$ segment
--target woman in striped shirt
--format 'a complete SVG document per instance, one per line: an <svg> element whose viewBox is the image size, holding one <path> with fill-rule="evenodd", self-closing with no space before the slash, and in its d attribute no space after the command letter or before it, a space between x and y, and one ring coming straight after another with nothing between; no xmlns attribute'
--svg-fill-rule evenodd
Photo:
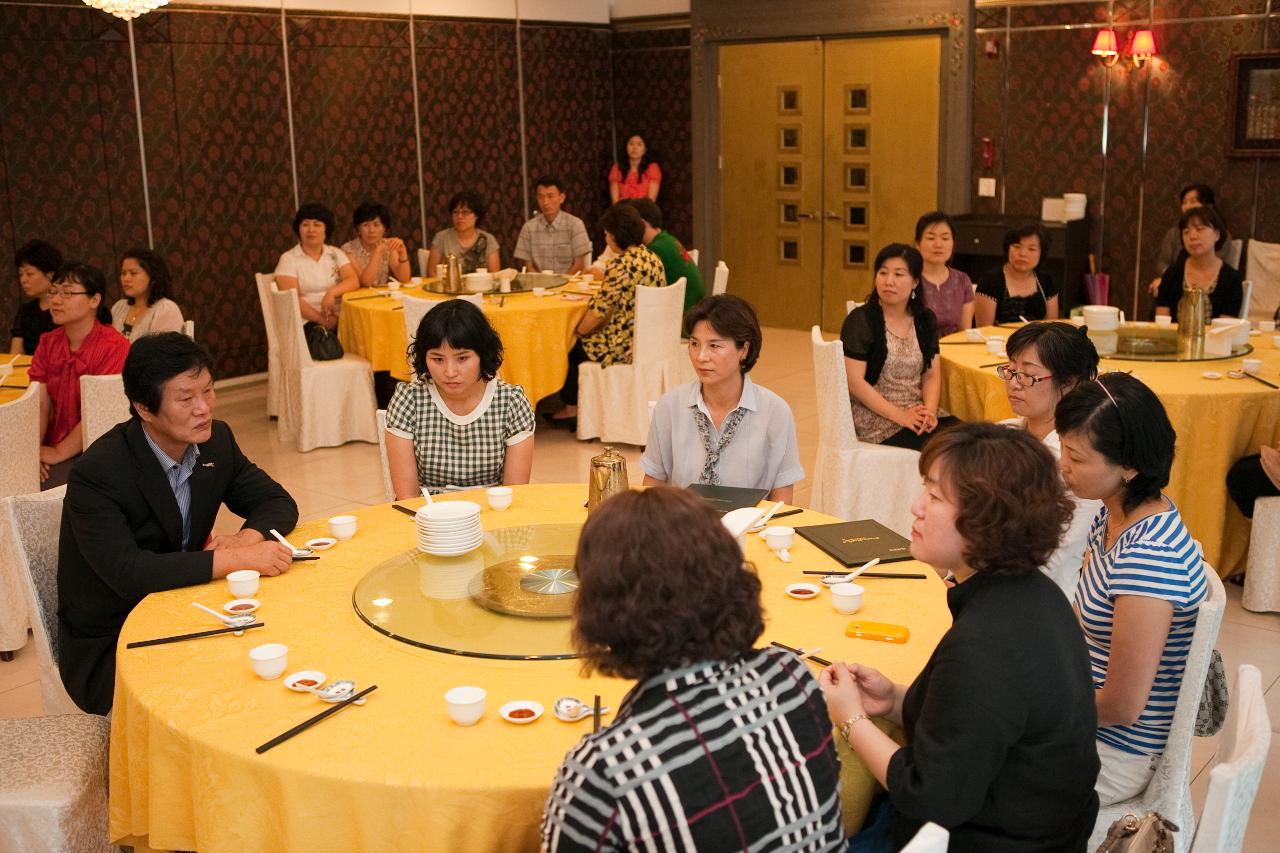
<svg viewBox="0 0 1280 853"><path fill-rule="evenodd" d="M1074 604L1091 657L1099 726L1097 740L1101 767L1096 788L1103 806L1130 798L1145 790L1166 745L1200 604L1206 595L1205 569L1198 543L1192 538L1175 506L1160 490L1168 483L1176 435L1157 396L1129 374L1110 373L1077 387L1060 401L1054 414L1062 449L1059 465L1068 486L1081 499L1100 499L1103 504L1090 529L1082 576L1076 590Z"/></svg>

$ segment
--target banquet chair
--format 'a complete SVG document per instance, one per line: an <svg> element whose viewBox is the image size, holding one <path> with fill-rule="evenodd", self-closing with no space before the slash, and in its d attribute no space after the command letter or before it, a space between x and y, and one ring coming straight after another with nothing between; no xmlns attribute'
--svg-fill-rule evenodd
<svg viewBox="0 0 1280 853"><path fill-rule="evenodd" d="M281 394L278 433L281 440L295 441L299 452L307 452L318 447L338 446L350 441L377 442L376 405L371 364L362 357L345 352L341 359L314 362L306 345L296 289L277 290L273 283L271 290L272 318L276 327L281 359Z"/></svg>
<svg viewBox="0 0 1280 853"><path fill-rule="evenodd" d="M417 251L417 258L419 271L419 275L423 277L429 277L434 276L434 271L428 271L429 250L426 248L419 248Z"/></svg>
<svg viewBox="0 0 1280 853"><path fill-rule="evenodd" d="M1260 672L1253 664L1239 666L1233 700L1222 732L1215 763L1209 772L1209 783L1199 824L1191 853L1235 853L1241 850L1250 813L1266 763L1271 739L1271 727Z"/></svg>
<svg viewBox="0 0 1280 853"><path fill-rule="evenodd" d="M1280 497L1266 497L1255 501L1242 604L1246 610L1262 612L1280 612Z"/></svg>
<svg viewBox="0 0 1280 853"><path fill-rule="evenodd" d="M406 340L410 345L415 341L417 330L423 318L433 308L447 300L428 299L404 295L403 300L403 315L406 332ZM483 311L483 294L476 293L461 295L454 297L470 302ZM406 351L406 358L408 362L409 376L413 377L413 364Z"/></svg>
<svg viewBox="0 0 1280 853"><path fill-rule="evenodd" d="M182 329L183 334L193 341L195 340L195 325L194 320L189 319L184 321Z"/></svg>
<svg viewBox="0 0 1280 853"><path fill-rule="evenodd" d="M259 272L256 276L256 284L266 333L267 347L267 413L269 418L279 417L281 392L281 373L280 350L277 340L277 333L272 316L271 292L275 281L274 273L266 274Z"/></svg>
<svg viewBox="0 0 1280 853"><path fill-rule="evenodd" d="M1226 264L1237 270L1241 269L1240 264L1244 243L1243 238L1237 238L1229 241L1227 245L1227 253L1223 259Z"/></svg>
<svg viewBox="0 0 1280 853"><path fill-rule="evenodd" d="M131 407L124 391L123 380L120 374L104 375L86 375L80 377L82 439L84 448L88 448L94 441L113 427L132 418Z"/></svg>
<svg viewBox="0 0 1280 853"><path fill-rule="evenodd" d="M390 473L386 447L386 425L387 413L385 409L378 409L376 413L379 449L385 497L388 502L392 502L396 499Z"/></svg>
<svg viewBox="0 0 1280 853"><path fill-rule="evenodd" d="M0 497L38 491L40 486L39 451L40 442L39 427L39 383L31 382L28 388L16 399L0 405L0 434L5 437L4 453L0 455Z"/></svg>
<svg viewBox="0 0 1280 853"><path fill-rule="evenodd" d="M1280 306L1280 243L1267 243L1250 238L1246 248L1245 270L1254 287L1248 318L1252 320L1273 320Z"/></svg>
<svg viewBox="0 0 1280 853"><path fill-rule="evenodd" d="M1206 562L1204 566L1207 590L1199 609L1176 703L1168 741L1158 766L1145 791L1134 798L1101 807L1087 849L1096 850L1102 843L1111 825L1127 813L1142 815L1155 811L1166 817L1180 828L1174 835L1174 853L1184 853L1189 850L1195 831L1195 815L1190 788L1191 774L1192 740L1211 657L1220 629L1225 603L1225 591L1216 571Z"/></svg>
<svg viewBox="0 0 1280 853"><path fill-rule="evenodd" d="M1252 280L1245 280L1242 284L1242 297L1241 306L1238 317L1245 320L1249 319L1254 284Z"/></svg>
<svg viewBox="0 0 1280 853"><path fill-rule="evenodd" d="M692 263L696 266L699 260L700 254L699 250L695 248L686 249Z"/></svg>
<svg viewBox="0 0 1280 853"><path fill-rule="evenodd" d="M932 822L926 822L917 832L910 842L901 849L900 853L945 853L949 845L949 832L941 826Z"/></svg>
<svg viewBox="0 0 1280 853"><path fill-rule="evenodd" d="M846 316L851 313L857 308L864 304L855 300L846 300Z"/></svg>
<svg viewBox="0 0 1280 853"><path fill-rule="evenodd" d="M729 274L729 269L723 260L720 260L715 269L713 283L713 295L721 295L726 293Z"/></svg>
<svg viewBox="0 0 1280 853"><path fill-rule="evenodd" d="M918 472L919 453L913 450L866 443L858 440L853 420L841 341L824 342L819 326L811 329L819 427L817 458L824 461L814 469L810 502L811 509L846 520L873 519L902 535L909 535L912 522L910 507L919 488L920 476Z"/></svg>
<svg viewBox="0 0 1280 853"><path fill-rule="evenodd" d="M682 364L689 364L681 350L680 337L686 279L682 277L673 284L663 287L637 286L631 364L614 364L606 368L595 362L583 362L578 368L579 390L576 438L583 440L599 437L603 441L643 446L648 436L648 401L658 399L667 391L682 383Z"/></svg>

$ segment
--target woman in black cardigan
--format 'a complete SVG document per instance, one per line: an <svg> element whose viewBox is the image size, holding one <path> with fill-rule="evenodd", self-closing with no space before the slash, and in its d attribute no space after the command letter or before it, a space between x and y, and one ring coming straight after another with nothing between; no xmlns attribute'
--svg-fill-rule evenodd
<svg viewBox="0 0 1280 853"><path fill-rule="evenodd" d="M871 667L836 662L819 676L832 720L852 748L887 791L888 803L881 803L849 849L856 851L898 850L928 820L949 829L951 851L1084 851L1099 808L1094 786L1099 766L1095 741L1097 721L1088 653L1072 607L1051 580L1038 570L1053 551L1072 511L1050 452L1026 432L975 422L943 431L926 446L919 462L925 488L913 505L912 556L956 577L947 595L953 623L912 685L896 685ZM903 727L907 743L901 747L868 718L883 717Z"/></svg>

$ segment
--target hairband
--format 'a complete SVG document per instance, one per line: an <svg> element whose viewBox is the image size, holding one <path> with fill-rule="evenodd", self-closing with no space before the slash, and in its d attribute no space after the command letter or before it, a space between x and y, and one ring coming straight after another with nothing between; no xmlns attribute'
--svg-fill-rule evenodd
<svg viewBox="0 0 1280 853"><path fill-rule="evenodd" d="M1112 394L1102 382L1100 377L1096 380L1096 384L1103 389L1107 396L1116 407L1119 412L1119 406Z"/></svg>

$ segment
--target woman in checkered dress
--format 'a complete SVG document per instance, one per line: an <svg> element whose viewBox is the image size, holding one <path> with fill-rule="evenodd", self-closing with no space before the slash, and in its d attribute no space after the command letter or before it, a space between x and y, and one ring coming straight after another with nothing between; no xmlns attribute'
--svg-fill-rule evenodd
<svg viewBox="0 0 1280 853"><path fill-rule="evenodd" d="M522 388L495 378L503 358L502 342L479 308L464 300L449 300L424 315L410 348L416 379L398 386L387 409L386 449L396 500L417 496L423 486L436 493L450 489L528 483L534 447L534 415Z"/></svg>

